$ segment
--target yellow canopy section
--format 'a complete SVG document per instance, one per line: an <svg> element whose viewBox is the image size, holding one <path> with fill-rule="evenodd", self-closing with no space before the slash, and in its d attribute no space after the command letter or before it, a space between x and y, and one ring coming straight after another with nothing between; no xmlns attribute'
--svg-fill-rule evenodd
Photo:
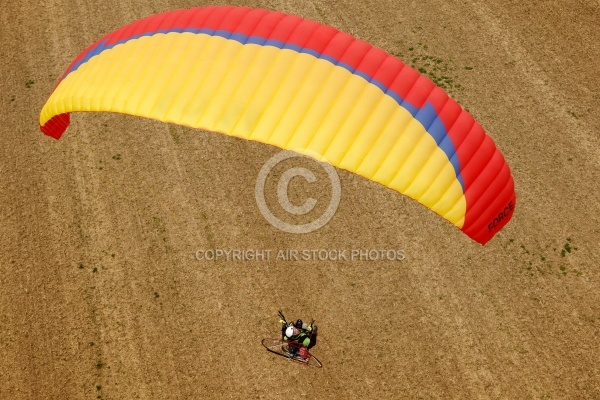
<svg viewBox="0 0 600 400"><path fill-rule="evenodd" d="M460 228L464 223L466 204L461 185L448 158L422 124L395 100L364 78L323 58L289 49L250 44L202 33L172 32L139 37L105 50L92 57L66 76L53 93L41 112L40 121L42 126L54 116L75 111L108 111L130 114L218 132L246 139L255 140L309 155L314 152L322 155L333 165L361 175L416 199Z"/></svg>

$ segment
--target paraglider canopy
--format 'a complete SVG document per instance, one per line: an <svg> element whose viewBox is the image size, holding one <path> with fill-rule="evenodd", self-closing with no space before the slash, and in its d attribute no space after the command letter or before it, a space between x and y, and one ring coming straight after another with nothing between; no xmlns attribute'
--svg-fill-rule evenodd
<svg viewBox="0 0 600 400"><path fill-rule="evenodd" d="M221 6L181 10L155 15L130 24L102 38L82 52L67 69L41 112L39 125L44 133L58 139L69 125L69 113L75 111L109 111L130 114L222 133L308 154L319 154L333 165L361 175L413 198L445 218L479 243L486 243L511 219L515 205L514 183L507 163L481 125L441 89L409 66L382 50L328 26L279 12L241 7Z"/></svg>

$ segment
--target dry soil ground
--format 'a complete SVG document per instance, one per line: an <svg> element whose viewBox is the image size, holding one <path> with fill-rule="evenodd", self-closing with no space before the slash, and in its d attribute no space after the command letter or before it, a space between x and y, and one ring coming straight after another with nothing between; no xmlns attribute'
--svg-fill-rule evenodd
<svg viewBox="0 0 600 400"><path fill-rule="evenodd" d="M532 1L352 0L312 1L233 1L229 4L277 9L329 24L375 44L432 74L447 75L444 85L485 127L509 161L516 183L518 206L512 222L484 248L415 202L352 174L340 172L343 190L341 208L330 223L317 232L300 236L276 231L259 213L254 198L254 181L263 163L278 150L263 145L123 115L77 114L66 136L59 143L38 132L38 113L61 73L85 46L114 29L152 13L207 4L205 0L5 0L0 7L0 133L0 399L318 398L496 398L517 399L600 398L600 273L597 266L600 255L600 119L597 109L600 98L600 3L596 0ZM402 249L407 258L401 262L348 261L334 262L279 261L213 262L195 260L194 254L198 248L247 249ZM320 326L320 344L314 350L326 366L321 370L303 368L272 356L261 348L260 339L278 334L277 308L293 317L316 318ZM439 60L437 72L425 65L429 56Z"/></svg>

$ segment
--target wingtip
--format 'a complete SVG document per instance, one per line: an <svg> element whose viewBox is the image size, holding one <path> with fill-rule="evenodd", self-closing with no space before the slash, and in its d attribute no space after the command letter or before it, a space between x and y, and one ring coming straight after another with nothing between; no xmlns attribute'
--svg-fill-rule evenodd
<svg viewBox="0 0 600 400"><path fill-rule="evenodd" d="M40 125L40 129L44 134L53 138L59 140L67 128L70 122L70 115L67 113L64 114L57 115L48 120L44 125Z"/></svg>

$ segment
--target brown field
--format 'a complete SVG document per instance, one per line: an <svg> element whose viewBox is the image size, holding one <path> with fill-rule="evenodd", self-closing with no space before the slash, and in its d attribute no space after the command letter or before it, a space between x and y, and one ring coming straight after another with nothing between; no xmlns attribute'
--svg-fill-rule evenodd
<svg viewBox="0 0 600 400"><path fill-rule="evenodd" d="M418 67L434 56L445 67L450 93L482 123L510 163L518 192L514 219L487 245L482 247L418 203L357 176L340 171L343 195L339 210L330 223L316 232L299 236L278 231L261 216L254 198L255 179L261 167L278 149L220 135L117 114L74 114L69 132L58 143L38 132L38 114L64 69L88 45L114 29L153 13L207 4L205 0L47 0L6 0L0 8L0 113L2 117L0 163L0 399L203 399L207 398L424 399L600 399L600 134L600 74L600 3L596 0L571 0L542 2L406 0L232 1L228 4L276 9L326 23L375 44ZM194 259L199 248L246 249L402 249L405 261L287 261L207 262ZM304 368L267 353L260 345L261 338L278 335L277 309L293 318L315 318L321 330L314 352L325 363L322 370Z"/></svg>

